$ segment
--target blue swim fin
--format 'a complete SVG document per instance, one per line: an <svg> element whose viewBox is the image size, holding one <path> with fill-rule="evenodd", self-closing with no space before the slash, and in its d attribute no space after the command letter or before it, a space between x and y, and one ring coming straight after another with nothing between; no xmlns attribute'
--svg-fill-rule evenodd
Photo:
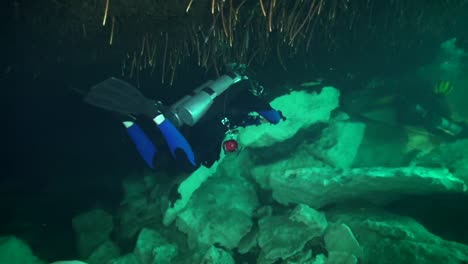
<svg viewBox="0 0 468 264"><path fill-rule="evenodd" d="M135 144L138 151L146 163L150 168L154 169L153 161L155 156L157 152L156 148L152 142L138 125L130 121L124 121L123 123L126 128L127 132Z"/></svg>
<svg viewBox="0 0 468 264"><path fill-rule="evenodd" d="M186 156L190 164L194 167L198 166L195 160L194 153L190 145L183 135L179 131L172 123L161 114L156 116L153 120L162 133L170 149L172 156L177 159L176 151L181 150Z"/></svg>

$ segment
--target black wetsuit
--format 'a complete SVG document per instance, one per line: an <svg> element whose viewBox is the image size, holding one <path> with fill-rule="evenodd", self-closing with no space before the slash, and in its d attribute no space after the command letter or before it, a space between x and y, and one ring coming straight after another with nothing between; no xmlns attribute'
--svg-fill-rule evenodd
<svg viewBox="0 0 468 264"><path fill-rule="evenodd" d="M430 88L430 84L421 82L413 82L409 83L405 83L396 89L395 104L399 119L402 123L422 126L429 129L433 124L432 117L436 115L445 116L450 116L450 110L444 98L435 95ZM429 114L424 115L421 111L425 111Z"/></svg>
<svg viewBox="0 0 468 264"><path fill-rule="evenodd" d="M256 120L252 120L248 113L259 111L273 110L269 103L259 97L254 95L249 91L250 85L250 81L246 80L235 84L214 100L214 103L202 119L197 124L192 127L187 127L182 131L191 145L196 157L197 163L210 168L219 157L222 142L225 137L225 133L230 129L221 121L225 118L228 119L231 128L246 126L255 124Z"/></svg>
<svg viewBox="0 0 468 264"><path fill-rule="evenodd" d="M420 126L433 133L438 135L449 136L455 139L467 137L468 130L464 124L457 123L451 119L451 112L449 104L443 96L435 94L432 90L432 86L430 82L414 81L406 82L396 88L395 104L398 120L404 124Z"/></svg>
<svg viewBox="0 0 468 264"><path fill-rule="evenodd" d="M191 166L186 156L181 153L175 160L171 159L170 163L176 163L176 167L186 172L192 172L200 166L211 167L220 157L221 145L229 128L221 122L225 118L229 119L230 128L241 127L251 125L260 124L260 120L252 119L249 113L259 111L275 111L269 103L259 97L254 95L249 91L250 85L250 81L242 81L229 88L229 89L215 99L212 106L199 122L192 127L187 126L183 127L181 131L190 144L195 155L197 167ZM179 177L177 180L172 177L160 179L163 182L167 182L173 184L169 192L169 200L173 202L181 197L177 191L179 184L185 177ZM282 119L285 119L282 115L280 111L278 111Z"/></svg>

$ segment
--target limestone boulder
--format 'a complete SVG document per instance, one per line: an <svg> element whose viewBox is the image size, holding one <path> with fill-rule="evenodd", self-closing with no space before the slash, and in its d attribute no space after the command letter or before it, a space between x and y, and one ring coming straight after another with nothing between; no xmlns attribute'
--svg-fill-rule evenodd
<svg viewBox="0 0 468 264"><path fill-rule="evenodd" d="M102 244L109 239L110 234L114 228L113 219L112 215L100 209L96 209L88 212L83 213L74 217L72 221L73 228L76 234L77 238L77 246L78 254L80 258L85 259L89 257L94 250L95 250Z"/></svg>
<svg viewBox="0 0 468 264"><path fill-rule="evenodd" d="M132 253L130 253L123 256L121 256L110 261L108 264L145 264L139 262L137 257Z"/></svg>
<svg viewBox="0 0 468 264"><path fill-rule="evenodd" d="M273 263L278 260L285 260L301 252L308 241L322 236L328 224L325 216L321 213L305 205L298 205L292 212L287 215L268 216L259 220L258 244L261 249L261 253L259 257L258 263Z"/></svg>
<svg viewBox="0 0 468 264"><path fill-rule="evenodd" d="M231 255L226 251L222 249L211 246L204 255L200 263L201 264L235 264L235 261Z"/></svg>
<svg viewBox="0 0 468 264"><path fill-rule="evenodd" d="M462 193L467 191L467 186L461 179L454 177L448 169L442 168L409 167L395 168L385 168L381 167L369 168L357 168L344 170L333 168L287 168L281 163L264 166L260 166L253 169L252 174L262 187L272 191L272 195L275 200L283 204L305 204L315 208L320 208L327 205L359 201L374 204L385 204L407 195L413 194L452 193Z"/></svg>
<svg viewBox="0 0 468 264"><path fill-rule="evenodd" d="M281 110L287 120L275 125L270 125L266 124L259 126L249 127L240 130L239 137L239 142L243 145L255 148L271 146L289 139L295 136L297 132L319 122L328 122L332 111L339 106L339 99L340 93L335 87L324 87L320 93L301 91L295 91L277 98L271 102L273 108Z"/></svg>
<svg viewBox="0 0 468 264"><path fill-rule="evenodd" d="M366 264L376 263L387 264L399 263L432 264L459 264L468 262L468 246L454 242L444 240L428 231L420 224L411 218L392 214L376 209L365 209L355 210L348 209L331 211L327 213L327 218L334 223L342 223L347 225L353 233L363 249L361 257L359 257L359 263Z"/></svg>
<svg viewBox="0 0 468 264"><path fill-rule="evenodd" d="M99 246L98 246L96 250L94 250L86 261L89 264L97 264L106 263L115 258L117 258L120 254L120 250L118 246L112 241L111 240L107 240Z"/></svg>
<svg viewBox="0 0 468 264"><path fill-rule="evenodd" d="M188 235L189 245L193 248L213 245L217 243L222 246L229 249L237 247L243 236L247 234L253 225L252 216L255 210L259 205L256 192L254 185L242 177L230 177L223 173L224 177L218 176L209 178L192 196L188 204L184 210L178 214L176 222L177 226L180 230Z"/></svg>
<svg viewBox="0 0 468 264"><path fill-rule="evenodd" d="M310 153L318 159L333 167L345 169L352 166L355 159L364 136L366 126L364 123L345 121L335 121L330 123L328 127L323 130L320 138L309 146Z"/></svg>
<svg viewBox="0 0 468 264"><path fill-rule="evenodd" d="M159 191L155 175L148 175L139 179L128 179L123 182L124 198L120 205L118 216L119 220L118 225L118 233L119 239L129 241L136 237L142 228L148 226L152 226L160 223L162 218L161 201L161 192Z"/></svg>
<svg viewBox="0 0 468 264"><path fill-rule="evenodd" d="M446 168L450 170L454 176L468 183L468 139L464 139L449 143L440 145L428 153L424 153L416 158L412 163L417 166L435 167Z"/></svg>
<svg viewBox="0 0 468 264"><path fill-rule="evenodd" d="M14 236L5 236L0 238L0 263L11 264L43 264L46 263L42 261L34 255L30 247L26 243L19 239Z"/></svg>
<svg viewBox="0 0 468 264"><path fill-rule="evenodd" d="M172 263L173 258L177 256L178 250L177 246L169 242L160 234L157 231L146 228L143 228L139 234L133 253L141 264L168 264Z"/></svg>

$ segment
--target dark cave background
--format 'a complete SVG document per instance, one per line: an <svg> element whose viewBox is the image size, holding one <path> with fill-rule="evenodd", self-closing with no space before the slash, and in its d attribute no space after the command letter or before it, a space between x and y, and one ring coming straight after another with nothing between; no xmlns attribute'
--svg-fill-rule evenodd
<svg viewBox="0 0 468 264"><path fill-rule="evenodd" d="M185 14L186 1L173 1L164 8L166 13L141 15L141 9L149 8L144 0L133 9L119 8L124 1L110 1L115 13L120 15L120 27L113 46L107 44L109 27L99 26L103 11L82 7L85 2L96 4L96 1L24 1L14 0L5 2L2 10L2 31L0 71L3 90L2 105L6 113L3 127L4 153L0 185L0 235L14 234L25 240L39 257L47 260L72 258L76 257L71 219L76 214L99 206L115 213L121 199L121 180L139 170L144 171L144 164L138 157L120 124L103 112L82 103L82 93L95 83L120 72L122 54L132 48L145 30L153 32L178 32L185 23L206 23L206 17L210 18L208 1L195 1L193 15ZM294 48L282 45L284 70L274 49L264 57L263 63L253 62L250 68L257 74L255 78L280 95L283 84L297 84L319 77L345 84L339 89L358 89L361 82L378 75L392 76L416 68L433 60L441 42L454 37L458 38L459 47L468 50L467 24L468 20L468 1L414 1L394 7L404 15L396 17L382 1L360 1L373 4L375 17L395 17L395 20L384 19L363 23L351 34L337 22L332 34L321 33L310 52L289 52ZM444 238L468 244L468 234L464 225L468 222L467 196L412 197L389 206L392 210L414 217L434 233ZM210 78L216 78L216 71L198 66L193 57L188 57L177 68L173 84L161 83L159 74L140 76L139 84L145 95L171 102ZM87 39L80 36L81 19L91 25L95 22L96 26L89 27ZM426 15L419 23L411 12L417 9L423 10ZM175 43L184 37L173 33ZM163 22L160 29L155 25L154 20ZM344 22L348 13L341 12ZM347 79L349 75L355 76L352 81ZM363 10L363 18L370 14ZM412 28L403 25L414 23ZM135 84L136 79L126 79ZM349 42L349 35L356 36Z"/></svg>

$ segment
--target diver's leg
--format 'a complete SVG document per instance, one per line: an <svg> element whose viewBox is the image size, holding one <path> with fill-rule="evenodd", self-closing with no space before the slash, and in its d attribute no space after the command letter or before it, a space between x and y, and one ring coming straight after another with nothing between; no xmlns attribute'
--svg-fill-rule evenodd
<svg viewBox="0 0 468 264"><path fill-rule="evenodd" d="M140 155L146 163L150 168L154 169L154 159L157 152L156 148L152 142L138 125L131 121L125 121L121 123L123 123L126 128L127 132L134 143Z"/></svg>
<svg viewBox="0 0 468 264"><path fill-rule="evenodd" d="M198 168L194 153L190 145L186 139L174 125L169 120L165 118L163 114L158 114L153 120L163 135L169 147L170 151L172 155L178 162L182 162L187 161L189 165L194 169Z"/></svg>

